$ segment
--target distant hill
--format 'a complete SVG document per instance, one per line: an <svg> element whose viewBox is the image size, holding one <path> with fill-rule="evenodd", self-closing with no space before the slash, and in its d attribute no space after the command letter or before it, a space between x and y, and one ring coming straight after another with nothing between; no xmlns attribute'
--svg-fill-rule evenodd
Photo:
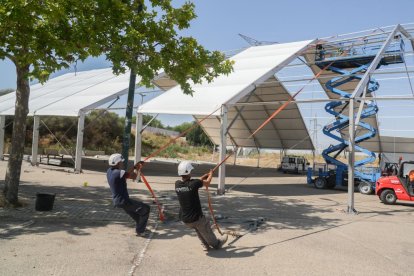
<svg viewBox="0 0 414 276"><path fill-rule="evenodd" d="M8 88L6 89L0 89L0 96L2 96L15 91L14 89Z"/></svg>

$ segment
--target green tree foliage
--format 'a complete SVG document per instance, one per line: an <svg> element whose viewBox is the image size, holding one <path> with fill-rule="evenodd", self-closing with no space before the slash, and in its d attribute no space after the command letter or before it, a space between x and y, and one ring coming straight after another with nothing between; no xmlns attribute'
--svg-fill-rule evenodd
<svg viewBox="0 0 414 276"><path fill-rule="evenodd" d="M224 60L224 54L217 51L209 52L193 38L180 36L178 32L189 27L191 22L196 16L193 3L187 2L177 8L173 7L171 0L150 0L143 3L139 0L134 1L124 1L121 11L116 18L111 16L109 24L119 26L109 33L110 46L107 56L113 63L115 72L124 72L126 68L130 68L142 78L141 83L150 87L155 76L161 69L178 83L186 94L191 94L190 80L194 83L200 83L205 79L208 83L221 74L228 74L232 69L232 62Z"/></svg>
<svg viewBox="0 0 414 276"><path fill-rule="evenodd" d="M186 139L191 145L196 146L212 146L213 144L210 140L209 138L202 128L198 125L194 127L193 126L197 122L193 122L191 123L186 122L182 124L174 127L173 130L177 131L181 133L193 127L188 133L186 135Z"/></svg>
<svg viewBox="0 0 414 276"><path fill-rule="evenodd" d="M84 143L92 150L103 150L109 154L115 152L120 152L121 148L122 135L123 131L124 119L119 117L117 114L103 111L94 111L85 118L85 130Z"/></svg>
<svg viewBox="0 0 414 276"><path fill-rule="evenodd" d="M143 117L143 124L144 126L148 124L149 122L149 126L153 127L162 128L166 128L161 121L155 118L156 119L152 119L154 118L153 116L144 114ZM134 120L135 122L135 119Z"/></svg>
<svg viewBox="0 0 414 276"><path fill-rule="evenodd" d="M194 122L185 122L181 124L172 128L172 130L176 131L181 133L187 130L193 126Z"/></svg>
<svg viewBox="0 0 414 276"><path fill-rule="evenodd" d="M37 79L41 82L46 81L51 73L62 68L68 67L70 63L78 59L82 60L91 55L96 56L102 53L106 40L105 35L110 28L104 24L107 19L116 16L113 9L108 9L107 4L113 1L73 0L44 0L40 1L30 0L0 0L0 59L7 58L13 62L16 68L17 77L15 113L11 143L11 150L5 180L4 193L7 201L12 204L17 204L21 165L23 156L26 130L26 121L28 110L28 103L30 92L29 79Z"/></svg>
<svg viewBox="0 0 414 276"><path fill-rule="evenodd" d="M93 111L85 117L84 140L84 147L90 150L103 150L108 154L121 149L121 144L124 118L118 116L117 114L103 111ZM77 118L52 116L46 116L41 118L41 122L39 126L39 133L40 147L50 147L62 149L62 147L70 152L69 153L74 154L75 150L77 133ZM31 143L33 131L32 127L33 123L33 117L28 117L26 122L27 126L25 147L31 147ZM6 140L10 141L12 133L12 124L13 122L11 118L7 118L5 134Z"/></svg>
<svg viewBox="0 0 414 276"><path fill-rule="evenodd" d="M142 84L149 85L157 72L162 70L181 85L185 93L191 94L190 82L199 83L204 79L210 81L220 74L231 72L232 64L224 61L224 55L218 52L211 52L203 48L194 38L180 36L179 31L189 27L190 21L196 17L193 4L186 3L176 9L169 0L89 0L0 0L0 59L8 58L15 64L17 76L15 113L14 118L11 151L6 172L4 193L8 203L17 204L18 190L25 139L30 89L29 80L34 78L44 83L54 71L67 67L76 60L83 60L89 56L97 56L103 54L113 63L114 73L125 72L127 67L140 77Z"/></svg>

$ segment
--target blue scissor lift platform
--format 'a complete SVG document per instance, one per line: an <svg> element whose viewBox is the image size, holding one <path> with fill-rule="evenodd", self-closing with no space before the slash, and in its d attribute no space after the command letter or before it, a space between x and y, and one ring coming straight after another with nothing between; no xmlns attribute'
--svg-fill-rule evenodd
<svg viewBox="0 0 414 276"><path fill-rule="evenodd" d="M330 99L339 99L325 104L325 111L333 116L334 121L323 128L323 133L334 140L336 144L331 145L322 152L326 164L314 164L313 168L309 168L307 174L307 182L320 189L330 188L347 185L348 165L339 160L338 156L348 147L349 112L348 107L349 101L344 100L349 98L373 60L381 47L381 43L365 39L364 41L349 41L342 43L331 44L327 43L316 45L316 51L305 56L306 60L312 64L311 68L315 75L320 73L318 80ZM364 147L364 143L368 140L379 143L377 117L378 107L375 101L365 101L362 109L361 118L358 124L358 131L355 138L355 151L363 153L364 158L355 162L355 182L359 187L361 193L367 194L372 192L375 187L376 180L380 177L380 168L368 166L376 161L376 153ZM404 43L401 36L396 36L386 50L377 68L382 66L404 62L403 52L404 48ZM371 77L367 86L366 97L370 97L372 92L376 91L379 87L378 81Z"/></svg>

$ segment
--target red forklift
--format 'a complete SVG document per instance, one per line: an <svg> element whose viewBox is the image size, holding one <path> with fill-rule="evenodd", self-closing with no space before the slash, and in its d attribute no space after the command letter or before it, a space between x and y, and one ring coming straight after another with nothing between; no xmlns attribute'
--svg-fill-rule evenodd
<svg viewBox="0 0 414 276"><path fill-rule="evenodd" d="M394 204L397 200L410 201L414 201L414 161L408 161L401 164L397 175L387 176L379 178L376 184L375 192L379 197L381 201L385 204Z"/></svg>

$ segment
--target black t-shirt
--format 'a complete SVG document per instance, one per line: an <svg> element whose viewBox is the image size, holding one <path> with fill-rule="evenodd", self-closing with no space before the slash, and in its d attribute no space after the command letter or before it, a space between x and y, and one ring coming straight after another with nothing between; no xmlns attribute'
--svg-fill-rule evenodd
<svg viewBox="0 0 414 276"><path fill-rule="evenodd" d="M198 179L192 179L184 182L180 180L176 181L175 186L175 190L177 194L180 205L180 217L182 221L186 223L190 223L196 221L203 216L201 205L198 192L199 188L203 187L203 182Z"/></svg>

